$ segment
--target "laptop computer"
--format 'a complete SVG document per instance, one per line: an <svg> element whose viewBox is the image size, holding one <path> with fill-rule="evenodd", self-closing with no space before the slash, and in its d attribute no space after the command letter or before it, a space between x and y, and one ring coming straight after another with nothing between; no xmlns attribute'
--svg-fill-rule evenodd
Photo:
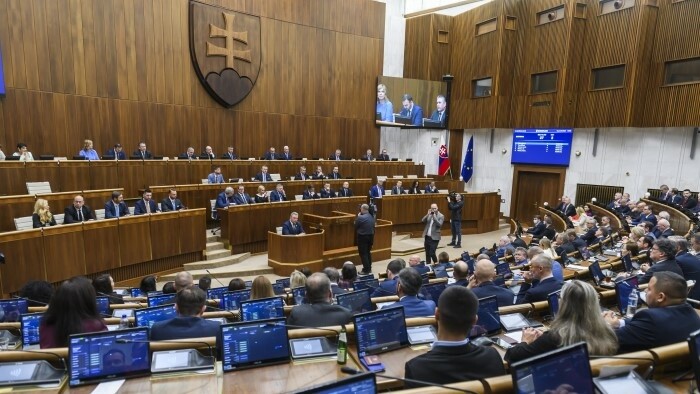
<svg viewBox="0 0 700 394"><path fill-rule="evenodd" d="M482 336L488 336L496 334L501 330L501 325L499 317L498 304L497 296L496 295L479 299L479 305L477 313L478 317L477 322L472 328L469 337L474 338Z"/></svg>
<svg viewBox="0 0 700 394"><path fill-rule="evenodd" d="M404 312L403 307L394 307L358 314L353 317L358 355L365 366L364 356L382 353L408 346L409 345Z"/></svg>
<svg viewBox="0 0 700 394"><path fill-rule="evenodd" d="M359 313L368 312L374 310L374 306L370 299L371 289L363 289L336 295L336 300L337 304L351 310L354 314Z"/></svg>
<svg viewBox="0 0 700 394"><path fill-rule="evenodd" d="M308 304L308 301L306 297L306 288L305 286L302 286L291 289L292 294L294 299L295 305Z"/></svg>
<svg viewBox="0 0 700 394"><path fill-rule="evenodd" d="M250 321L275 318L280 317L284 317L284 311L283 309L284 305L283 300L279 297L270 297L261 299L241 301L240 303L241 311L241 317L242 321Z"/></svg>
<svg viewBox="0 0 700 394"><path fill-rule="evenodd" d="M273 290L275 295L286 295L286 289L283 283L277 282L272 284Z"/></svg>
<svg viewBox="0 0 700 394"><path fill-rule="evenodd" d="M288 336L284 317L272 319L228 324L220 326L219 343L220 355L224 372L288 362L290 355Z"/></svg>
<svg viewBox="0 0 700 394"><path fill-rule="evenodd" d="M213 300L217 299L221 299L223 294L229 291L227 287L219 287L215 288L211 288L207 290L207 299Z"/></svg>
<svg viewBox="0 0 700 394"><path fill-rule="evenodd" d="M165 293L161 290L162 291L152 291L148 292L146 296L148 297L152 296L161 295Z"/></svg>
<svg viewBox="0 0 700 394"><path fill-rule="evenodd" d="M632 255L628 253L628 254L621 257L625 270L626 271L632 273L639 269L640 265L636 262L632 260L631 256Z"/></svg>
<svg viewBox="0 0 700 394"><path fill-rule="evenodd" d="M0 321L5 323L10 322L19 322L22 314L28 313L28 300L21 298L12 299L0 300Z"/></svg>
<svg viewBox="0 0 700 394"><path fill-rule="evenodd" d="M96 302L98 311L103 317L112 316L110 312L110 307L109 298L105 296L97 296L96 298Z"/></svg>
<svg viewBox="0 0 700 394"><path fill-rule="evenodd" d="M692 333L691 333L688 339L688 343L690 352L690 356L692 368L695 375L696 387L700 387L700 330L698 330Z"/></svg>
<svg viewBox="0 0 700 394"><path fill-rule="evenodd" d="M408 338L410 345L418 345L435 342L437 338L436 332L433 326L427 325L422 326L408 327L407 330Z"/></svg>
<svg viewBox="0 0 700 394"><path fill-rule="evenodd" d="M377 279L371 279L367 280L355 281L353 284L353 290L357 291L358 290L369 289L373 290L379 287L379 280Z"/></svg>
<svg viewBox="0 0 700 394"><path fill-rule="evenodd" d="M594 393L594 387L586 344L583 342L562 348L512 364L510 368L513 384L514 392L523 394L538 393L554 391L561 387L567 387L567 392L588 393Z"/></svg>
<svg viewBox="0 0 700 394"><path fill-rule="evenodd" d="M441 282L443 283L438 283L428 284L421 287L420 292L426 300L432 300L437 304L440 296L446 288L446 282Z"/></svg>
<svg viewBox="0 0 700 394"><path fill-rule="evenodd" d="M281 278L276 280L276 283L280 283L285 288L290 288L291 284L290 283L290 278L288 277L284 278Z"/></svg>
<svg viewBox="0 0 700 394"><path fill-rule="evenodd" d="M151 296L150 293L147 299L148 307L152 307L161 305L170 304L175 304L175 294L163 294Z"/></svg>
<svg viewBox="0 0 700 394"><path fill-rule="evenodd" d="M587 247L583 246L582 246L578 248L579 253L580 253L583 260L588 260L591 256L591 254Z"/></svg>
<svg viewBox="0 0 700 394"><path fill-rule="evenodd" d="M631 276L631 277L621 280L615 282L615 290L618 307L620 314L624 316L626 314L628 305L629 297L632 291L638 291L638 278L635 276Z"/></svg>
<svg viewBox="0 0 700 394"><path fill-rule="evenodd" d="M358 275L357 280L358 281L363 281L373 279L375 279L375 277L373 273L369 273L369 274L362 275Z"/></svg>
<svg viewBox="0 0 700 394"><path fill-rule="evenodd" d="M228 292L224 293L220 301L219 309L230 310L236 310L240 309L240 302L245 301L250 299L251 290L247 289L232 292Z"/></svg>
<svg viewBox="0 0 700 394"><path fill-rule="evenodd" d="M505 262L503 262L496 265L496 274L503 277L504 279L508 279L512 277L512 271L511 271L509 263Z"/></svg>
<svg viewBox="0 0 700 394"><path fill-rule="evenodd" d="M374 373L364 373L362 374L357 374L345 379L335 381L300 390L295 392L297 394L374 394L377 392L376 379Z"/></svg>
<svg viewBox="0 0 700 394"><path fill-rule="evenodd" d="M446 267L445 265L434 265L433 268L432 268L436 278L448 278L449 276L447 272Z"/></svg>
<svg viewBox="0 0 700 394"><path fill-rule="evenodd" d="M73 387L83 385L100 383L104 381L122 379L150 374L151 360L149 356L148 330L145 326L136 328L105 332L77 334L69 336L68 354L69 372L69 385Z"/></svg>
<svg viewBox="0 0 700 394"><path fill-rule="evenodd" d="M601 270L599 262L596 261L591 263L588 268L591 276L597 286L608 287L613 288L614 284L610 282L605 282L605 278L606 278L605 274Z"/></svg>
<svg viewBox="0 0 700 394"><path fill-rule="evenodd" d="M135 310L134 315L135 327L152 327L157 322L168 320L177 316L177 312L173 304L159 306L140 309Z"/></svg>
<svg viewBox="0 0 700 394"><path fill-rule="evenodd" d="M132 288L129 290L131 297L135 298L138 297L142 297L144 296L140 289L141 288Z"/></svg>
<svg viewBox="0 0 700 394"><path fill-rule="evenodd" d="M43 313L33 313L31 314L25 314L21 316L21 332L23 349L39 349L40 340L39 327Z"/></svg>

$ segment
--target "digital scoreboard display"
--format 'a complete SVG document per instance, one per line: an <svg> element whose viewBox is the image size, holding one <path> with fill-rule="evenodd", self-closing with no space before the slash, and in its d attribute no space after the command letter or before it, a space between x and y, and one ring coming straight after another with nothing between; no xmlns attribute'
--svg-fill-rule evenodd
<svg viewBox="0 0 700 394"><path fill-rule="evenodd" d="M573 129L513 129L513 139L511 164L528 164L561 166L569 166L573 133Z"/></svg>

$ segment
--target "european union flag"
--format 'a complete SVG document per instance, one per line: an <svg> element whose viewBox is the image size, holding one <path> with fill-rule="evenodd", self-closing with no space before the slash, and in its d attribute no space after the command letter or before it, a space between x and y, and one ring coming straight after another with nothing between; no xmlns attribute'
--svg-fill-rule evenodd
<svg viewBox="0 0 700 394"><path fill-rule="evenodd" d="M474 168L473 167L473 135L470 139L465 155L462 167L461 174L462 178L465 183L469 181L473 175Z"/></svg>

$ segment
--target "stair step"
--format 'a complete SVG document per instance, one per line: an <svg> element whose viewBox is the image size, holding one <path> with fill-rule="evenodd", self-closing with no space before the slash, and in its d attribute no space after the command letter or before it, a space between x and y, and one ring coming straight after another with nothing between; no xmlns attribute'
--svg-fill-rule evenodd
<svg viewBox="0 0 700 394"><path fill-rule="evenodd" d="M225 249L224 243L222 242L207 242L206 245L206 251L213 251Z"/></svg>
<svg viewBox="0 0 700 394"><path fill-rule="evenodd" d="M209 269L223 267L229 265L233 265L238 264L250 257L250 253L240 253L242 254L231 255L209 260L190 263L184 264L184 269L189 271L194 270Z"/></svg>
<svg viewBox="0 0 700 394"><path fill-rule="evenodd" d="M212 235L210 231L207 231L206 234L206 241L207 243L212 242L219 242L220 240L220 236L218 235Z"/></svg>
<svg viewBox="0 0 700 394"><path fill-rule="evenodd" d="M209 261L212 260L217 260L217 259L229 257L231 254L230 250L224 249L221 250L209 251L205 253L205 260Z"/></svg>

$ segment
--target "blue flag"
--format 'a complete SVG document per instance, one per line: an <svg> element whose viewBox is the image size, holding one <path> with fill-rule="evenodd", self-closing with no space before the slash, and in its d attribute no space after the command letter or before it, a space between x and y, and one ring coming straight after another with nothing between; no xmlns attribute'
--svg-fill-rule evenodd
<svg viewBox="0 0 700 394"><path fill-rule="evenodd" d="M469 181L473 175L474 168L473 167L473 135L470 139L465 155L462 167L461 174L462 178L465 183Z"/></svg>

